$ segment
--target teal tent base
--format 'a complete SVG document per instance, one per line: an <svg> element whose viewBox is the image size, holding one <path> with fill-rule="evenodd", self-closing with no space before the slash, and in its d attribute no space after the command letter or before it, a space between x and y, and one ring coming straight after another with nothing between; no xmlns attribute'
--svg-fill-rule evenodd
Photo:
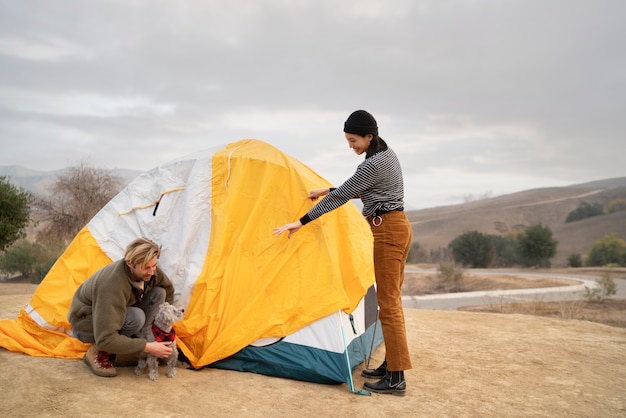
<svg viewBox="0 0 626 418"><path fill-rule="evenodd" d="M282 340L270 345L261 347L249 346L229 357L213 363L208 367L231 370L250 372L323 384L340 384L346 382L347 368L345 353L338 353L307 346L286 342ZM372 323L361 336L354 338L348 346L348 350L351 366L350 374L371 355L370 348L376 349L383 341L380 324ZM342 339L339 333L336 338Z"/></svg>

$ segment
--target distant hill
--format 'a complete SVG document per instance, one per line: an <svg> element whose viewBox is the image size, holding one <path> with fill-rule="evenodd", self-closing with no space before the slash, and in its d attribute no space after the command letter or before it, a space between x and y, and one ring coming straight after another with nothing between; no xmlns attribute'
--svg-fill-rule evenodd
<svg viewBox="0 0 626 418"><path fill-rule="evenodd" d="M556 257L551 261L554 267L566 266L569 254L577 253L585 257L594 242L606 235L615 232L621 239L626 239L626 212L622 212L590 218L577 222L565 223L568 214L583 202L600 204L604 206L611 201L618 198L626 198L626 177L621 177L562 187L534 189L488 199L474 201L462 204L424 209L406 212L413 226L414 238L421 246L429 250L447 246L451 240L462 233L475 230L483 233L496 235L518 230L540 223L549 226L559 243Z"/></svg>
<svg viewBox="0 0 626 418"><path fill-rule="evenodd" d="M57 176L61 175L67 172L71 168L67 168L51 171L41 171L33 170L19 166L14 165L12 166L0 166L0 176L6 176L10 177L10 182L16 186L20 187L37 195L45 195L50 187L55 181ZM122 178L123 187L129 183L143 171L114 168L114 169L105 170L111 175Z"/></svg>

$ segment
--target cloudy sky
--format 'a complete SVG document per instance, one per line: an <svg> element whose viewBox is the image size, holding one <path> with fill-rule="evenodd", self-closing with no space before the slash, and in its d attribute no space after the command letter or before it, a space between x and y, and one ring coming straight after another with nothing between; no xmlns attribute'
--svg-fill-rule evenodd
<svg viewBox="0 0 626 418"><path fill-rule="evenodd" d="M626 2L621 0L231 0L227 1L197 0L58 0L0 0L0 165L18 165L37 170L55 170L85 161L99 168L149 169L189 153L246 138L262 139L298 159L338 186L349 177L362 159L350 151L342 134L343 122L354 109L367 109L377 118L381 135L399 155L404 169L407 207L414 210L541 187L561 186L600 179L626 176L626 24Z"/></svg>

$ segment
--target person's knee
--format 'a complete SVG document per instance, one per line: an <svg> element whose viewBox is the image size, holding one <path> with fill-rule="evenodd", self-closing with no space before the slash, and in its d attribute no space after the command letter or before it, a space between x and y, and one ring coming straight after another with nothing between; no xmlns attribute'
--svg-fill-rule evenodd
<svg viewBox="0 0 626 418"><path fill-rule="evenodd" d="M143 310L138 308L130 307L127 311L126 318L122 330L121 334L128 336L133 336L144 326L146 318L145 314Z"/></svg>
<svg viewBox="0 0 626 418"><path fill-rule="evenodd" d="M146 295L146 299L148 299L150 304L153 305L159 305L165 302L166 296L166 291L164 288L160 287L157 286L150 290Z"/></svg>
<svg viewBox="0 0 626 418"><path fill-rule="evenodd" d="M94 343L95 341L94 334L92 333L79 331L75 329L72 329L72 334L75 338L84 343Z"/></svg>

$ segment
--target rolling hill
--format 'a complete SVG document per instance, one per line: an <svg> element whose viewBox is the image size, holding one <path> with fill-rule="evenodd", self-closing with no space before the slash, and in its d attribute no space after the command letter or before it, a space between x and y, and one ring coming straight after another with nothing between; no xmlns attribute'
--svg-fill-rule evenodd
<svg viewBox="0 0 626 418"><path fill-rule="evenodd" d="M406 212L413 226L415 241L428 250L446 247L457 235L474 230L493 235L522 230L526 227L540 223L549 226L559 243L556 257L551 261L554 267L566 266L569 254L577 253L585 257L595 241L608 234L615 232L621 239L626 239L626 211L590 218L575 222L565 223L568 214L575 209L583 202L600 204L604 206L614 199L626 198L626 177L622 177L579 184L566 187L534 189L502 196L455 205L431 208Z"/></svg>
<svg viewBox="0 0 626 418"><path fill-rule="evenodd" d="M37 195L45 195L50 187L54 182L57 176L66 174L70 168L68 167L63 169L51 171L42 171L25 168L21 166L0 166L0 176L7 176L12 184ZM120 169L119 168L105 170L112 176L120 177L124 186L126 185L142 172L137 170Z"/></svg>

